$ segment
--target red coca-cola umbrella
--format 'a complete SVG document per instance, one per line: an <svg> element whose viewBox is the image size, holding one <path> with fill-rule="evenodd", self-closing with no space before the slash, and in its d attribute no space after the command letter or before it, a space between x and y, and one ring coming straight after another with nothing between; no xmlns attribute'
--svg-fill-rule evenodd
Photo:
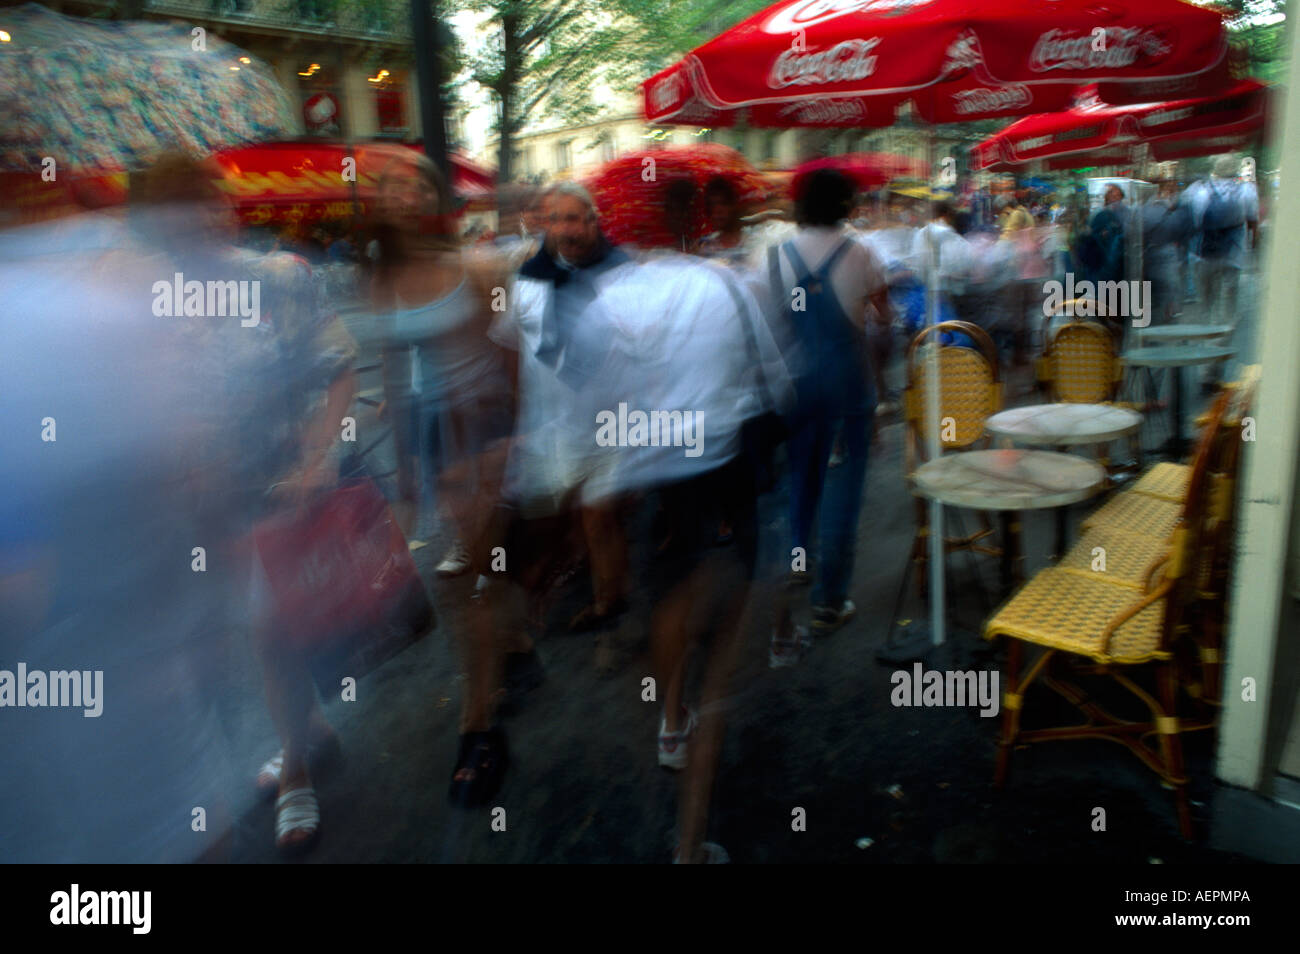
<svg viewBox="0 0 1300 954"><path fill-rule="evenodd" d="M797 198L807 176L820 169L833 169L847 175L861 191L865 191L877 188L895 179L904 178L929 179L931 166L926 162L890 153L874 152L858 152L819 158L802 164L795 170L791 185L791 193Z"/></svg>
<svg viewBox="0 0 1300 954"><path fill-rule="evenodd" d="M1012 169L1036 160L1046 160L1052 169L1129 162L1135 145L1149 144L1156 159L1177 152L1184 156L1229 151L1219 140L1239 142L1259 133L1267 123L1269 87L1255 80L1243 80L1216 96L1125 106L1106 105L1094 96L1065 111L1025 117L973 148L972 157L976 169Z"/></svg>
<svg viewBox="0 0 1300 954"><path fill-rule="evenodd" d="M783 0L711 40L643 84L646 118L657 123L730 125L743 115L751 126L888 126L900 104L910 100L927 121L943 123L1065 109L1081 84L1096 83L1103 98L1131 102L1209 94L1227 83L1234 65L1221 15L1179 0L1001 0L973 4L966 0Z"/></svg>

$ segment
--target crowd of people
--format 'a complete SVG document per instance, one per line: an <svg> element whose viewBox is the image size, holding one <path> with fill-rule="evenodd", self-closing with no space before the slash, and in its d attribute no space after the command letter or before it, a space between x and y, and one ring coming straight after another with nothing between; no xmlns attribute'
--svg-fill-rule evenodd
<svg viewBox="0 0 1300 954"><path fill-rule="evenodd" d="M903 195L861 197L847 176L825 169L796 181L792 222L746 210L726 178L663 182L661 207L670 245L646 249L610 243L591 195L571 182L520 195L503 211L501 235L471 244L458 235L448 183L424 156L395 158L381 176L375 222L364 244L332 236L329 255L356 264L365 333L383 361L383 418L393 426L398 469L392 514L405 535L441 521L455 541L436 568L440 575L474 574L474 595L457 638L464 674L457 759L447 775L453 805L488 805L510 769L502 711L519 707L546 675L537 647L561 583L585 566L592 598L568 628L600 631L643 607L661 708L654 759L681 774L675 862L726 861L726 850L708 839L710 801L724 734L724 704L754 588L771 588L769 665L792 667L857 612L849 595L876 413L896 398L885 377L894 340L924 322L925 287L937 279L939 316L969 319L995 334L1013 364L1027 362L1044 280L1075 269L1097 280L1124 275L1125 236L1140 222L1144 273L1157 289L1157 321L1178 314L1188 254L1198 258L1203 296L1229 314L1259 203L1226 164L1180 195L1172 182L1138 207L1116 186L1090 220L1035 197L1028 207L1014 195L920 202ZM97 772L100 802L69 793L37 751L76 748L62 727L5 743L28 774L9 791L3 811L46 839L71 798L92 833L12 844L14 858L127 860L189 858L194 842L158 830L209 797L225 771L212 728L216 637L237 616L250 634L282 750L265 762L255 784L275 802L275 844L288 852L308 847L323 831L312 768L338 743L313 686L311 649L284 636L293 626L264 556L242 544L250 530L275 515L310 513L352 467L342 429L355 397L358 348L302 257L237 248L228 210L195 163L174 158L135 178L126 222L82 221L7 239L15 302L35 316L14 346L47 356L20 402L33 421L54 414L69 452L55 465L42 445L11 457L7 555L28 581L6 609L33 659L61 639L114 672L138 701L114 713ZM138 291L178 271L196 281L259 283L259 320L160 323ZM61 330L79 313L104 318L69 352ZM196 600L191 548L203 539L211 583ZM52 410L40 402L54 380L79 383ZM687 212L701 203L715 231L698 239ZM811 627L795 625L796 599L808 584ZM152 767L146 781L119 768L138 756ZM149 552L109 573L112 553L138 553ZM65 509L69 499L96 500L96 506ZM93 647L81 628L97 617Z"/></svg>

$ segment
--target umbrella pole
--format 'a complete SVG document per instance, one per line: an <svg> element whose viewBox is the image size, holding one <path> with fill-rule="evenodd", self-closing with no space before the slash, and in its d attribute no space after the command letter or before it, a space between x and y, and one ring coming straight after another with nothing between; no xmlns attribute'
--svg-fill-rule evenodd
<svg viewBox="0 0 1300 954"><path fill-rule="evenodd" d="M945 589L943 506L938 500L930 499L929 559L932 644L937 647L945 641L946 594ZM932 333L927 340L926 359L926 413L929 425L928 444L929 459L936 460L942 455L939 427L940 421L938 338ZM922 225L929 239L926 244L929 261L926 297L926 326L932 328L938 324L938 251L933 229L928 228L935 214L935 200L931 189L930 221ZM927 152L930 159L931 188L933 182L935 144L932 125L925 123Z"/></svg>

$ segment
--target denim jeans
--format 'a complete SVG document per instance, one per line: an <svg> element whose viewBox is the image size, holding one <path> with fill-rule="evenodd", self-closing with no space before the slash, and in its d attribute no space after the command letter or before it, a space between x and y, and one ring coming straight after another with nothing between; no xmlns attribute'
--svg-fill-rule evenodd
<svg viewBox="0 0 1300 954"><path fill-rule="evenodd" d="M1200 266L1201 300L1206 322L1214 324L1234 324L1240 319L1237 313L1240 267L1221 259L1201 259ZM1203 381L1207 383L1214 383L1220 380L1224 364L1221 362L1205 366Z"/></svg>
<svg viewBox="0 0 1300 954"><path fill-rule="evenodd" d="M813 605L838 608L846 598L853 571L858 525L866 476L875 404L874 393L868 411L834 416L820 415L807 417L792 435L789 442L790 480L790 518L794 546L812 554L814 528L820 508L820 550L818 554L816 583L812 595ZM842 437L844 462L833 470L828 470L828 462L837 432Z"/></svg>

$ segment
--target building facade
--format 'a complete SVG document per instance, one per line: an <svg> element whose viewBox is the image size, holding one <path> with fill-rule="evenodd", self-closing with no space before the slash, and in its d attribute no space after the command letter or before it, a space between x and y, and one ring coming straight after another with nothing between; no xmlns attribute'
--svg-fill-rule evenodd
<svg viewBox="0 0 1300 954"><path fill-rule="evenodd" d="M762 171L790 169L813 156L858 152L886 152L921 161L947 156L955 157L959 174L969 170L969 150L983 135L951 127L925 127L910 123L906 118L889 128L836 130L681 127L646 124L638 101L626 96L597 121L568 127L542 123L530 124L515 137L516 176L521 180L539 183L560 179L582 179L603 164L626 153L701 142L716 142L736 149ZM490 139L476 160L486 164L496 165L499 138Z"/></svg>

